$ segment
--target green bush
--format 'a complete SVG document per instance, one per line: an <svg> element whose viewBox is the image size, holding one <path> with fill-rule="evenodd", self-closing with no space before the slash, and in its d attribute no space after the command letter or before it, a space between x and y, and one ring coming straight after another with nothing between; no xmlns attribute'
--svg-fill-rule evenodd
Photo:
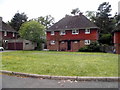
<svg viewBox="0 0 120 90"><path fill-rule="evenodd" d="M93 42L89 45L88 46L84 46L84 47L79 49L78 51L81 52L101 52L99 43L97 42Z"/></svg>
<svg viewBox="0 0 120 90"><path fill-rule="evenodd" d="M111 45L112 43L112 35L110 34L102 34L99 39L99 43L104 44Z"/></svg>

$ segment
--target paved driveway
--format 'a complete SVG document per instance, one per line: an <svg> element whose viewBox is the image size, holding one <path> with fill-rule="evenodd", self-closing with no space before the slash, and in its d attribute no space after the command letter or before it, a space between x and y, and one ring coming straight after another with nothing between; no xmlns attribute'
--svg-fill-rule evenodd
<svg viewBox="0 0 120 90"><path fill-rule="evenodd" d="M5 51L0 51L1 52L7 52L18 51L18 50L3 50ZM19 51L20 51L21 50L19 50Z"/></svg>
<svg viewBox="0 0 120 90"><path fill-rule="evenodd" d="M11 76L5 75L0 75L1 76L2 76L2 88L118 88L118 82L102 82L98 81L100 82L96 81L78 81L62 80L54 80L44 79L30 78L26 78Z"/></svg>

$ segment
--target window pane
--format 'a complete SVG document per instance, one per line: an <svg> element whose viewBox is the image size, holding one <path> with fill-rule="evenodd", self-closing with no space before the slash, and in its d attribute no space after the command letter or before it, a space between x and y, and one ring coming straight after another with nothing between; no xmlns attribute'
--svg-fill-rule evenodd
<svg viewBox="0 0 120 90"><path fill-rule="evenodd" d="M85 34L90 34L90 29L86 29L85 32Z"/></svg>
<svg viewBox="0 0 120 90"><path fill-rule="evenodd" d="M54 35L54 31L51 31L51 35Z"/></svg>

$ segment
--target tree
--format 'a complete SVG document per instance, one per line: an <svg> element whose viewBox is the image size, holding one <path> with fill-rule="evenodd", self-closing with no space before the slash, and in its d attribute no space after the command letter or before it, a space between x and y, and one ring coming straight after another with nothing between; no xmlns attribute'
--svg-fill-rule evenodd
<svg viewBox="0 0 120 90"><path fill-rule="evenodd" d="M116 13L114 17L115 21L116 26L120 21L120 14L118 14Z"/></svg>
<svg viewBox="0 0 120 90"><path fill-rule="evenodd" d="M9 23L15 30L19 31L20 27L23 23L27 21L28 18L25 13L21 13L17 12L17 14L16 12L14 16Z"/></svg>
<svg viewBox="0 0 120 90"><path fill-rule="evenodd" d="M116 19L115 29L113 30L118 30L116 31L120 30L120 13L118 16L117 14L115 21Z"/></svg>
<svg viewBox="0 0 120 90"><path fill-rule="evenodd" d="M96 12L94 11L87 11L85 12L86 14L86 18L87 16L89 20L90 18L90 21L95 22L96 14Z"/></svg>
<svg viewBox="0 0 120 90"><path fill-rule="evenodd" d="M54 18L50 15L48 15L44 17L42 16L41 16L36 19L33 19L36 21L40 23L45 26L46 30L47 29L54 24Z"/></svg>
<svg viewBox="0 0 120 90"><path fill-rule="evenodd" d="M79 8L76 8L72 10L71 14L76 15L80 13L80 12Z"/></svg>
<svg viewBox="0 0 120 90"><path fill-rule="evenodd" d="M104 44L112 45L111 44L113 43L111 42L112 36L112 31L114 30L115 26L115 20L113 16L112 18L110 13L112 9L111 8L111 4L110 6L109 2L102 2L104 3L100 4L96 13L95 21L93 22L100 28L99 32L100 30L99 37L99 43Z"/></svg>
<svg viewBox="0 0 120 90"><path fill-rule="evenodd" d="M21 38L32 41L37 43L37 49L39 49L40 51L41 47L41 43L43 42L45 34L44 29L45 29L43 25L35 21L31 21L23 23L21 27L20 28L19 33L21 37Z"/></svg>
<svg viewBox="0 0 120 90"><path fill-rule="evenodd" d="M112 33L110 32L114 29L110 26L112 25L112 21L111 20L113 19L110 18L111 14L110 15L111 9L111 4L110 6L108 2L103 2L103 3L99 5L97 15L96 13L96 18L95 23L100 29L100 34L107 34Z"/></svg>
<svg viewBox="0 0 120 90"><path fill-rule="evenodd" d="M112 40L113 42L112 37L112 35L110 34L102 34L100 38L99 37L99 42L103 44L113 45L112 44Z"/></svg>

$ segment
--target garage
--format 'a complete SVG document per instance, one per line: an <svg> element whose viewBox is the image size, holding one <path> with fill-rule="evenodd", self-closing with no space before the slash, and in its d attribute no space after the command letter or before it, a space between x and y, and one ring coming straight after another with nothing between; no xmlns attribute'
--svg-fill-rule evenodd
<svg viewBox="0 0 120 90"><path fill-rule="evenodd" d="M21 42L16 42L12 43L8 43L8 50L23 50L23 43Z"/></svg>
<svg viewBox="0 0 120 90"><path fill-rule="evenodd" d="M22 39L11 39L13 40L8 40L7 45L6 45L8 50L34 50L37 45L37 44L31 41Z"/></svg>

